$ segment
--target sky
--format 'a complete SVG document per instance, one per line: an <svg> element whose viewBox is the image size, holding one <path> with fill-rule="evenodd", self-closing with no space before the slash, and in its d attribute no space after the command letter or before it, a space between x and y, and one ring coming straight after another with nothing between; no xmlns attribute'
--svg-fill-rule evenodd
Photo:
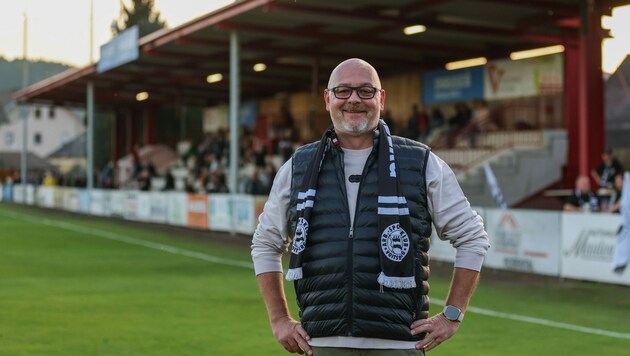
<svg viewBox="0 0 630 356"><path fill-rule="evenodd" d="M44 59L81 67L89 63L89 28L90 0L0 0L0 55L8 59L23 58L23 23L25 8L28 15L28 31L27 58ZM602 26L609 29L613 38L603 40L603 71L611 74L630 52L630 5L613 9L613 17L603 19ZM155 8L160 11L162 19L166 20L168 27L172 28L232 2L232 0L155 0ZM96 62L98 60L100 46L111 39L110 27L113 21L118 18L120 7L119 0L92 0L94 4L94 42L93 53ZM123 0L128 4L130 0Z"/></svg>
<svg viewBox="0 0 630 356"><path fill-rule="evenodd" d="M23 16L26 7L28 23L28 32L27 57L34 59L46 59L76 66L83 66L90 63L89 39L90 0L0 0L0 56L10 59L23 58ZM167 21L167 27L172 28L232 2L232 0L155 0L155 7L160 13L162 19ZM113 21L119 17L120 7L120 0L92 0L94 4L94 44L93 53L96 62L99 57L100 46L111 40L110 27ZM131 0L124 0L124 4L129 4Z"/></svg>

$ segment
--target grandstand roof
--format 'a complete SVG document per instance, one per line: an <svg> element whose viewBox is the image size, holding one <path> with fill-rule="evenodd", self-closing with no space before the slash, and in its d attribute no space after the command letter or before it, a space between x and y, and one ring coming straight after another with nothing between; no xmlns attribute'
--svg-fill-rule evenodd
<svg viewBox="0 0 630 356"><path fill-rule="evenodd" d="M21 153L16 151L2 151L0 154L0 168L5 169L19 169L21 162ZM43 171L49 169L54 169L54 166L45 160L41 158L35 154L29 152L27 156L28 166L29 164L29 170Z"/></svg>
<svg viewBox="0 0 630 356"><path fill-rule="evenodd" d="M372 63L382 75L441 68L449 61L485 56L489 59L506 57L513 51L558 44L577 46L581 16L584 12L583 0L395 0L377 2L366 0L326 1L314 0L247 0L237 2L202 16L173 29L165 29L141 38L139 59L103 73L97 73L96 65L70 70L18 92L16 99L23 101L51 101L58 105L72 103L84 105L86 98L86 82L94 81L96 89L96 102L100 105L134 103L136 92L147 91L151 93L150 103L185 102L209 105L228 102L229 94L230 35L233 30L239 33L241 64L241 98L245 100L272 96L278 93L311 90L316 85L324 85L331 68L348 57L360 57ZM612 7L630 3L626 0L605 0L596 2L608 16ZM420 23L428 28L426 32L411 36L403 35L403 27ZM224 75L224 80L215 84L208 84L205 77L218 71ZM266 63L267 70L256 74L251 67L257 63Z"/></svg>

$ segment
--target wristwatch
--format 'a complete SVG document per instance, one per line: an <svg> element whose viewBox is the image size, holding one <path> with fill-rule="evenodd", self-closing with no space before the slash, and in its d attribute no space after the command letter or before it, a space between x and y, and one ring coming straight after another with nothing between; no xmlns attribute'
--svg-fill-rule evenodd
<svg viewBox="0 0 630 356"><path fill-rule="evenodd" d="M442 313L448 320L453 321L457 321L461 322L462 321L464 317L464 313L460 309L456 307L451 305L446 305L443 310Z"/></svg>

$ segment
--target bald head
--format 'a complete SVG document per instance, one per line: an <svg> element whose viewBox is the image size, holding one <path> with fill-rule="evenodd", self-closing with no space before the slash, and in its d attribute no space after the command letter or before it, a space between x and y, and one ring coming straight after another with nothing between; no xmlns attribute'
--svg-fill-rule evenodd
<svg viewBox="0 0 630 356"><path fill-rule="evenodd" d="M373 85L377 88L381 88L381 83L378 74L374 68L367 62L361 59L357 58L352 58L344 61L339 64L331 73L328 84L328 88L332 88L337 86L341 84L349 84L347 83L339 83L339 79L340 75L343 71L351 70L356 71L366 71L371 79Z"/></svg>

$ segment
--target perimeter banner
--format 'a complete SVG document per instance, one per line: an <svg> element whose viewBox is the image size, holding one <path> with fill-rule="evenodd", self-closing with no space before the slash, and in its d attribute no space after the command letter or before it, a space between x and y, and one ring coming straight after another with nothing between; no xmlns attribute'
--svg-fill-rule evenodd
<svg viewBox="0 0 630 356"><path fill-rule="evenodd" d="M232 227L232 203L230 194L222 194L218 193L209 195L209 229L215 231L230 231Z"/></svg>
<svg viewBox="0 0 630 356"><path fill-rule="evenodd" d="M562 216L562 263L561 276L569 278L594 281L630 285L630 269L626 269L623 273L614 273L612 266L617 235L620 225L620 216L615 214L581 213L564 212Z"/></svg>
<svg viewBox="0 0 630 356"><path fill-rule="evenodd" d="M187 204L187 219L188 217L187 225L188 227L200 229L208 229L208 222L209 218L208 207L208 196L204 194L189 194Z"/></svg>
<svg viewBox="0 0 630 356"><path fill-rule="evenodd" d="M560 212L514 210L486 209L484 220L491 246L485 259L484 266L500 269L526 272L554 276L560 275L560 249L561 239Z"/></svg>

